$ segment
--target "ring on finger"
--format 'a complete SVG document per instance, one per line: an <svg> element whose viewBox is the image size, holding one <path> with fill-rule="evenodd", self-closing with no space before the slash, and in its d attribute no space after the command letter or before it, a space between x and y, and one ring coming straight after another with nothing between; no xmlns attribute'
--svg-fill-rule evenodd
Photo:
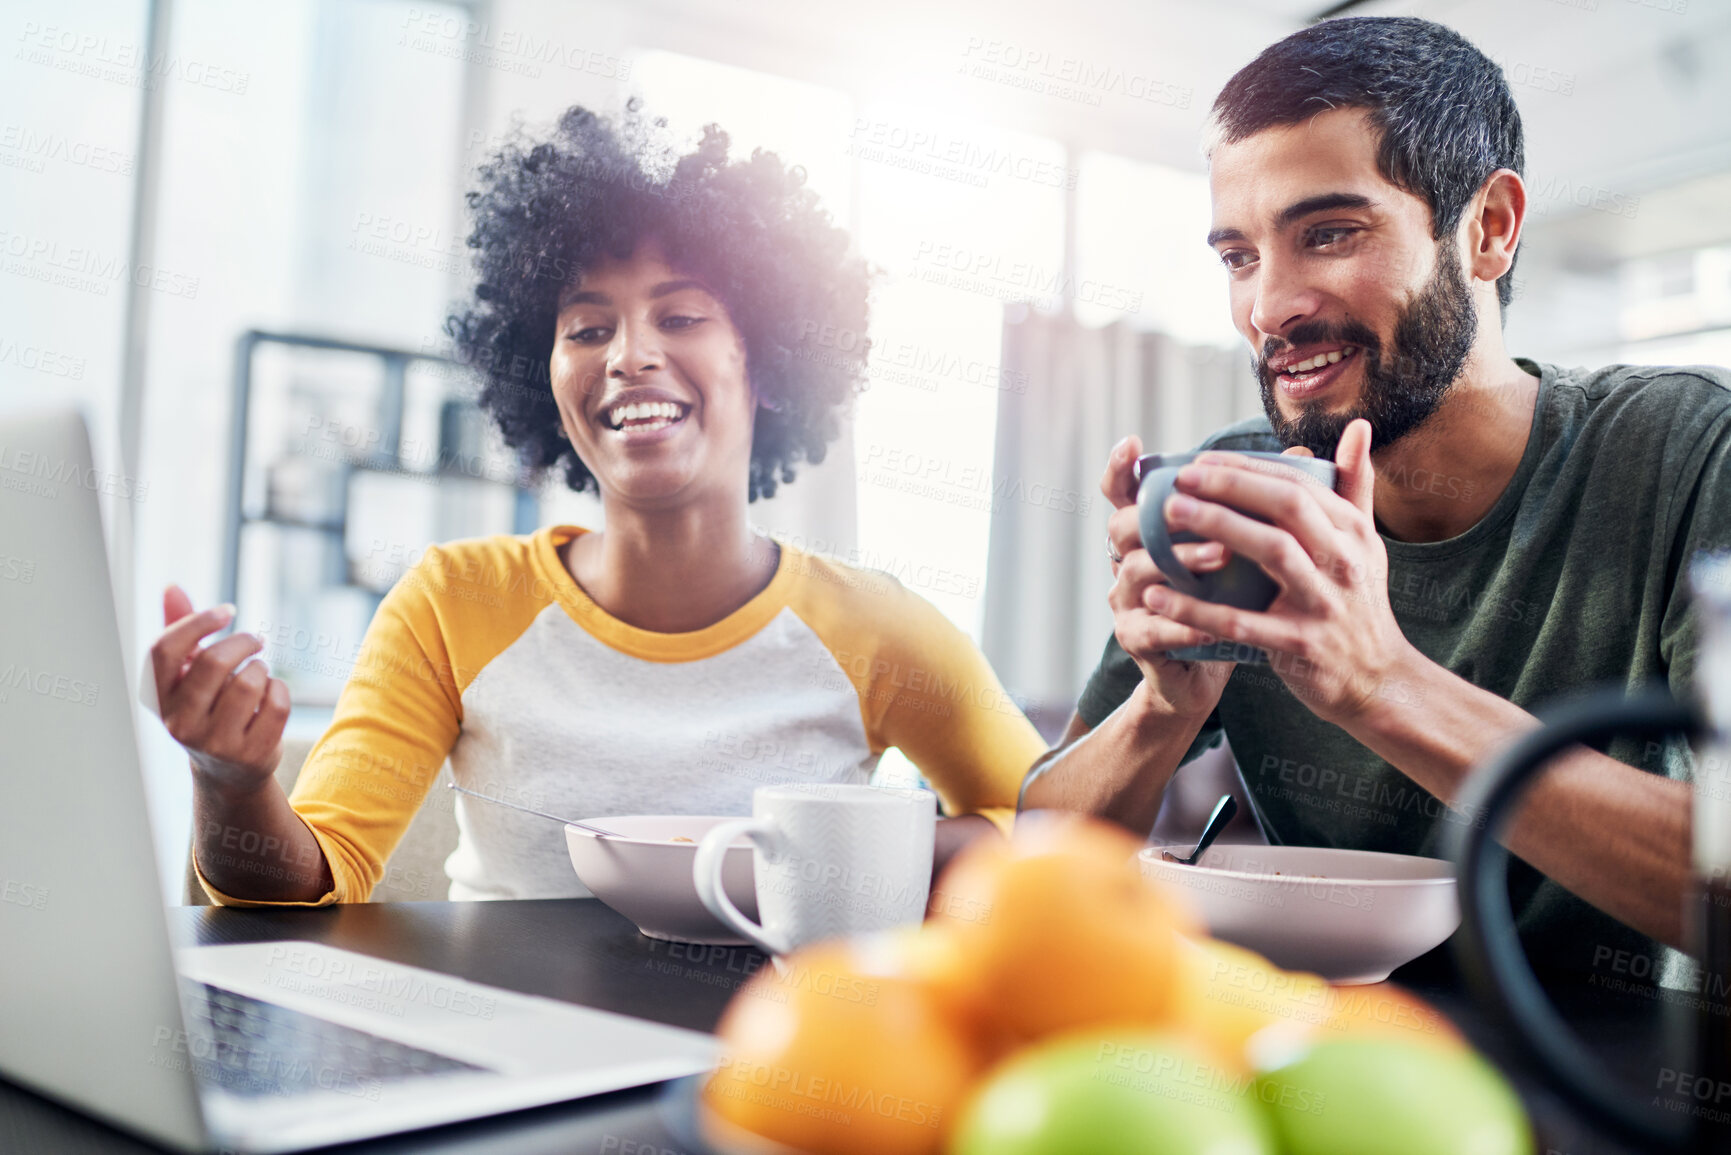
<svg viewBox="0 0 1731 1155"><path fill-rule="evenodd" d="M1114 564L1118 564L1123 561L1123 557L1119 552L1110 534L1108 534L1107 543L1107 550L1110 561Z"/></svg>

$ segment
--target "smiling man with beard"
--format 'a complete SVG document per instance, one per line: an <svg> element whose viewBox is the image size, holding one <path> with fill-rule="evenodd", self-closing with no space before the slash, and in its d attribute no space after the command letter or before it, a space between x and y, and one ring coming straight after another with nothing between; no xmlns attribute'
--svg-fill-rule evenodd
<svg viewBox="0 0 1731 1155"><path fill-rule="evenodd" d="M1177 767L1227 736L1264 828L1274 842L1438 855L1451 825L1474 820L1452 805L1473 765L1538 724L1529 710L1576 689L1665 681L1679 697L1692 693L1698 637L1686 590L1686 563L1700 550L1731 548L1731 374L1715 367L1566 369L1509 356L1501 324L1527 204L1521 122L1500 69L1457 33L1418 18L1353 18L1323 22L1272 45L1230 80L1213 106L1208 154L1214 222L1208 240L1226 269L1233 322L1249 344L1267 415L1210 436L1165 508L1169 526L1204 538L1179 554L1194 569L1217 569L1232 552L1257 561L1281 586L1277 600L1261 614L1212 605L1172 590L1138 542L1132 465L1142 446L1131 436L1114 448L1101 486L1116 508L1109 524L1115 632L1061 743L1031 768L1021 805L1091 811L1146 833ZM1689 750L1627 741L1560 759L1534 788L1508 835L1516 921L1537 966L1583 971L1616 949L1651 954L1681 940L1690 843ZM1232 450L1317 454L1338 463L1338 491L1307 485ZM1166 653L1211 644L1222 661L1183 662Z"/></svg>
<svg viewBox="0 0 1731 1155"><path fill-rule="evenodd" d="M1324 320L1301 322L1282 338L1268 337L1261 353L1251 358L1271 432L1281 446L1306 448L1312 455L1333 459L1346 426L1359 417L1371 423L1373 452L1402 440L1432 417L1459 376L1478 333L1472 294L1465 282L1458 253L1449 245L1440 245L1433 280L1400 312L1392 338L1393 359L1386 356L1375 332L1350 315L1335 326ZM1336 411L1323 404L1300 404L1295 414L1287 415L1276 401L1280 375L1273 362L1289 362L1291 349L1327 344L1342 348L1346 358L1362 352L1364 383L1356 406Z"/></svg>

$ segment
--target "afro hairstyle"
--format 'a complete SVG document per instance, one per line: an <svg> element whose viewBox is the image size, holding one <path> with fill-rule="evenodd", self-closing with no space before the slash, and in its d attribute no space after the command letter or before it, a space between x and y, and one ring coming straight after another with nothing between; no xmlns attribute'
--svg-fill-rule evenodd
<svg viewBox="0 0 1731 1155"><path fill-rule="evenodd" d="M757 397L749 477L749 500L773 496L778 484L792 481L798 461L821 462L866 374L869 272L805 181L805 172L760 149L746 159L729 161L729 137L710 124L693 150L681 155L664 142L665 120L645 125L634 100L618 123L579 106L568 109L543 140L517 126L477 172L477 187L466 195L474 226L469 236L477 277L472 299L446 319L458 359L478 369L484 382L477 402L493 419L532 481L561 463L568 488L599 493L596 479L564 438L548 375L560 293L601 261L628 258L646 238L659 242L670 265L698 279L716 294L743 338L749 379Z"/></svg>

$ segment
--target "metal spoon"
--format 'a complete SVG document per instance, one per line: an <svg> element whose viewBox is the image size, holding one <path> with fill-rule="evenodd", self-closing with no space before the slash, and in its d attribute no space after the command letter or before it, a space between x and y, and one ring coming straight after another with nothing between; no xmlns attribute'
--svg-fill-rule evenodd
<svg viewBox="0 0 1731 1155"><path fill-rule="evenodd" d="M482 794L450 782L447 787L457 792L523 812L583 829L602 837L627 837L617 832L604 829L588 823L561 817Z"/></svg>
<svg viewBox="0 0 1731 1155"><path fill-rule="evenodd" d="M1206 823L1198 843L1192 853L1187 857L1181 858L1166 851L1162 852L1162 860L1185 865L1195 865L1200 856L1216 839L1235 815L1237 810L1237 804L1233 796L1229 793L1221 796Z"/></svg>

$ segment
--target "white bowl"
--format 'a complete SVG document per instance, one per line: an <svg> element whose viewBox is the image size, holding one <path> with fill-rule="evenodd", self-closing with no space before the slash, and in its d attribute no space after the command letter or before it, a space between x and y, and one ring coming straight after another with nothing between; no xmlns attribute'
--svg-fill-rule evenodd
<svg viewBox="0 0 1731 1155"><path fill-rule="evenodd" d="M670 816L609 816L583 820L624 836L604 838L576 826L565 826L569 856L580 881L601 901L636 924L644 935L656 939L708 944L742 945L746 942L721 924L700 903L692 876L698 840L714 826L740 816ZM751 842L742 837L729 844L723 863L723 887L730 898L749 919L758 919ZM690 838L691 842L671 842L674 837Z"/></svg>
<svg viewBox="0 0 1731 1155"><path fill-rule="evenodd" d="M1144 876L1181 889L1193 899L1214 937L1254 950L1284 969L1313 972L1335 983L1371 983L1385 980L1391 971L1445 941L1461 923L1454 865L1445 860L1380 852L1293 846L1217 845L1207 850L1195 867L1163 861L1162 851L1188 855L1191 846L1148 846L1138 856Z"/></svg>

